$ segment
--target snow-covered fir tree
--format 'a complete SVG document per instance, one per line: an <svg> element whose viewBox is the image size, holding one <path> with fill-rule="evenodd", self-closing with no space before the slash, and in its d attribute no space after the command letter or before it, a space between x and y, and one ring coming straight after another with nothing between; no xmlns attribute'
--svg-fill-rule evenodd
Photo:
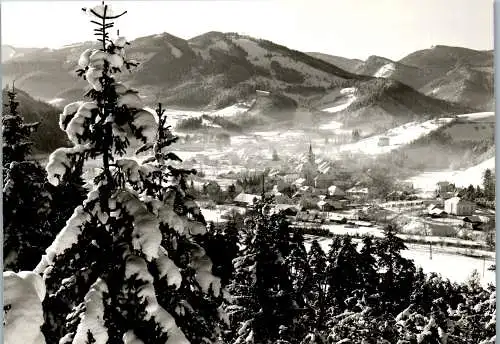
<svg viewBox="0 0 500 344"><path fill-rule="evenodd" d="M124 36L111 40L108 31L114 26L112 21L126 13L114 13L110 6L104 4L84 9L97 26L96 31L101 49L88 49L82 53L78 62L81 68L78 73L89 82L88 100L67 105L60 117L60 123L74 147L60 148L53 152L46 167L49 182L58 186L68 174L78 169L82 160L94 159L102 162L101 171L94 180L94 187L80 206L76 208L64 227L46 251L34 272L43 274L48 293L44 301L45 321L43 328L47 343L143 344L152 343L215 343L219 341L221 327L225 320L220 304L227 293L221 286L220 279L212 274L212 263L197 239L206 233L205 222L195 202L185 191L185 174L193 172L174 165L181 159L164 149L177 140L166 127L164 112L160 107L156 113L145 110L137 92L118 82L116 76L124 69L133 66L126 59L124 47L128 44ZM140 143L144 144L137 153L152 150L154 155L140 163L138 159L122 158L128 147Z"/></svg>
<svg viewBox="0 0 500 344"><path fill-rule="evenodd" d="M39 122L25 123L23 117L18 111L19 103L16 99L16 92L13 84L12 89L7 91L8 103L4 105L4 110L2 114L2 133L3 137L2 156L2 161L4 170L8 170L11 163L26 161L31 152L31 150L33 143L30 139L30 135L37 129L40 123Z"/></svg>
<svg viewBox="0 0 500 344"><path fill-rule="evenodd" d="M14 88L8 92L9 102L6 107L10 111L2 116L5 155L4 164L3 213L4 237L4 270L12 270L17 271L33 269L39 260L45 249L52 241L70 216L77 204L81 203L85 194L81 177L81 166L71 173L67 173L62 183L57 186L53 186L47 183L47 173L37 161L31 160L29 156L32 143L29 139L29 135L37 128L38 123L25 124L21 115L17 110L19 104L16 100L16 93Z"/></svg>
<svg viewBox="0 0 500 344"><path fill-rule="evenodd" d="M382 306L386 311L390 312L398 308L398 306L409 301L415 273L415 267L412 261L401 256L401 251L407 248L403 240L395 235L395 229L392 225L388 225L384 230L384 236L377 244L376 250L378 258L378 265L382 272L380 278L379 291L383 297L384 302Z"/></svg>
<svg viewBox="0 0 500 344"><path fill-rule="evenodd" d="M300 311L286 259L291 252L290 233L286 220L282 214L273 212L271 204L272 200L265 197L257 203L253 216L246 220L245 234L239 256L235 260L235 276L230 289L233 300L233 304L227 308L233 327L233 337L231 342L235 344L246 343L292 343L297 336L297 327L301 326L295 322Z"/></svg>
<svg viewBox="0 0 500 344"><path fill-rule="evenodd" d="M13 86L7 93L9 102L4 105L4 111L2 115L3 151L3 229L4 233L3 248L4 270L20 271L33 269L43 251L50 243L53 238L49 227L48 218L50 210L51 195L46 188L46 175L44 169L35 161L30 161L31 145L30 136L37 128L39 123L24 123L23 117L18 111L19 102L16 101L16 92Z"/></svg>

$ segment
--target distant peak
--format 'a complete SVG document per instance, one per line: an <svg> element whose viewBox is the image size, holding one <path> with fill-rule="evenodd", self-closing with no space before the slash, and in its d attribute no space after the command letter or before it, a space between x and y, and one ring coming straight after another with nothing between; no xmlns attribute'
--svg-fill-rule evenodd
<svg viewBox="0 0 500 344"><path fill-rule="evenodd" d="M367 58L366 62L380 62L389 63L393 63L395 62L387 58L380 56L376 55L372 55Z"/></svg>

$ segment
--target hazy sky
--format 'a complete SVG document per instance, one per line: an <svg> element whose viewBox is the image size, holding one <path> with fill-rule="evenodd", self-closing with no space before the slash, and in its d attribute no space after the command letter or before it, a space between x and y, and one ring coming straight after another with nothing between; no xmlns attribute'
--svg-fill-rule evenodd
<svg viewBox="0 0 500 344"><path fill-rule="evenodd" d="M379 55L394 59L399 59L415 50L428 48L437 44L460 46L476 49L493 49L493 0L281 0L185 1L108 1L116 9L128 10L128 14L116 21L117 29L129 39L164 32L186 39L211 31L236 32L270 40L297 50L308 52L315 51L348 57L365 59L370 55ZM92 32L93 26L88 23L88 18L79 8L96 5L98 1L15 1L1 1L1 43L22 47L47 47L54 48L64 45L93 39Z"/></svg>

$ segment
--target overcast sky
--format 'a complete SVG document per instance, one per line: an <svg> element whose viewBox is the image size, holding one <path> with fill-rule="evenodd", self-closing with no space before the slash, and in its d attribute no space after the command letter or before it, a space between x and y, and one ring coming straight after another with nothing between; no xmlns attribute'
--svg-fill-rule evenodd
<svg viewBox="0 0 500 344"><path fill-rule="evenodd" d="M493 0L277 0L185 1L109 1L113 8L128 10L128 14L117 20L116 25L128 39L165 32L187 39L209 31L236 32L270 40L293 49L309 52L315 51L347 57L365 59L371 55L378 55L397 60L414 51L440 44L466 47L476 49L493 49ZM56 48L64 45L93 39L92 33L93 27L80 8L100 4L93 1L1 1L1 43L21 47L43 47Z"/></svg>

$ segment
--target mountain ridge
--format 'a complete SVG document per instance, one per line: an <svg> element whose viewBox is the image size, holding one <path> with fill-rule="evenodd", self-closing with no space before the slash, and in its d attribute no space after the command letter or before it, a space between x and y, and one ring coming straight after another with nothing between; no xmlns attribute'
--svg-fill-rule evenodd
<svg viewBox="0 0 500 344"><path fill-rule="evenodd" d="M328 104L325 98L338 97L337 102L341 102L343 97L342 90L356 87L356 98L353 103L336 112L334 116L349 117L354 112L364 120L371 121L370 108L382 109L384 118L401 117L399 111L405 111L414 116L428 116L421 109L433 109L430 114L437 115L450 112L459 113L475 110L474 106L462 105L458 102L436 101L434 95L423 95L409 85L405 88L397 83L408 84L385 77L354 73L321 59L270 41L230 32L226 33L212 31L186 40L165 32L135 39L127 49L127 57L139 62L137 72L120 74L119 79L132 87L140 89L146 104L161 102L167 106L207 110L220 109L242 101L248 101L256 97L256 90L267 90L273 100L263 113L254 110L251 115L267 117L273 121L294 118L297 111L330 113L323 111ZM3 65L4 83L16 80L16 85L35 97L46 101L57 99L60 106L81 98L85 92L85 82L76 77L77 61L84 49L98 46L90 41L68 45L60 49L40 49L10 59ZM393 72L399 74L404 64L381 57L373 56L366 61L371 63L369 72L379 70L389 63L395 63L398 69ZM384 97L376 96L382 88ZM419 102L411 102L412 97ZM408 99L402 99L401 93ZM282 114L274 116L274 112Z"/></svg>

